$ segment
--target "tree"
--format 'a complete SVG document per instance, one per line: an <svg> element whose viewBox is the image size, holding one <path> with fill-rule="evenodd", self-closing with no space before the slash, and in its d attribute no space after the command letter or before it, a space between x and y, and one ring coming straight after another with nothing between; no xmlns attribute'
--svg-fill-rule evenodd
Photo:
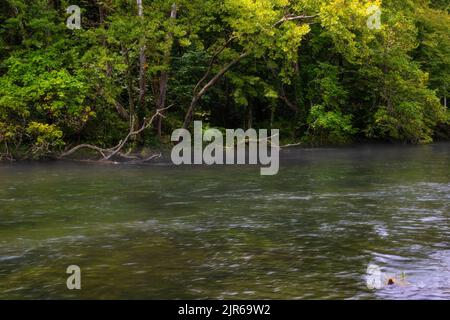
<svg viewBox="0 0 450 320"><path fill-rule="evenodd" d="M435 137L444 137L449 133L448 86L450 46L448 4L444 1L412 0L182 0L75 0L69 2L82 7L82 30L70 30L65 26L67 1L9 0L0 2L0 152L3 157L32 157L51 156L88 145L107 156L126 156L128 152L167 141L167 134L181 126L188 128L195 117L212 127L280 127L282 136L289 142L302 140L306 143L340 143L362 138L415 143L431 142ZM368 28L374 5L382 8L381 29Z"/></svg>

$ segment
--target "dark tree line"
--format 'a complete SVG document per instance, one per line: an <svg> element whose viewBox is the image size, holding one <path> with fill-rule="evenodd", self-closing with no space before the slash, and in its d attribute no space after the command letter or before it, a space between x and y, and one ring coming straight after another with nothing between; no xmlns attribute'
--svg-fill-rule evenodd
<svg viewBox="0 0 450 320"><path fill-rule="evenodd" d="M127 156L127 152L143 146L156 146L170 142L170 133L178 127L190 128L193 120L202 120L205 126L219 128L280 128L282 141L317 145L346 143L363 139L417 143L449 138L448 88L450 64L450 22L448 1L406 0L213 0L0 0L0 153L2 158L33 158L61 155L80 145L87 145L107 158L118 155ZM69 5L77 5L81 8L82 30L70 30L66 25ZM367 20L378 18L376 8L381 9L380 26L372 29Z"/></svg>

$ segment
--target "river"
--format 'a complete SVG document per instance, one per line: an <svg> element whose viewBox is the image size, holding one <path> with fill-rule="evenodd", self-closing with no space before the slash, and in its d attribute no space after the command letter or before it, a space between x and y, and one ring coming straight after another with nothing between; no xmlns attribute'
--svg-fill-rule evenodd
<svg viewBox="0 0 450 320"><path fill-rule="evenodd" d="M70 298L105 299L428 299L450 299L450 143L439 143L425 146L367 146L315 149L290 149L282 152L280 171L277 176L260 176L258 166L224 166L218 167L190 166L178 167L167 164L139 165L100 165L60 162L0 163L0 299L47 299ZM378 265L388 278L395 278L395 284L371 291L366 287L366 271L369 264ZM66 286L66 267L77 264L81 269L82 290L69 291Z"/></svg>

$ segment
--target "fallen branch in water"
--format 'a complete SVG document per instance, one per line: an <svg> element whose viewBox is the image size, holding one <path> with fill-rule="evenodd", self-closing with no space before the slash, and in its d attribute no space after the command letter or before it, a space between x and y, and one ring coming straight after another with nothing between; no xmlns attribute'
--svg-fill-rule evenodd
<svg viewBox="0 0 450 320"><path fill-rule="evenodd" d="M158 154L154 154L144 159L133 160L129 162L126 163L130 164L139 164L151 161L152 160L157 159L162 157L162 154L160 153Z"/></svg>
<svg viewBox="0 0 450 320"><path fill-rule="evenodd" d="M304 144L300 142L300 143L289 144L285 145L279 146L279 148L287 148L301 146Z"/></svg>
<svg viewBox="0 0 450 320"><path fill-rule="evenodd" d="M146 159L139 159L139 157L134 156L130 156L129 153L125 153L121 152L124 147L127 143L131 137L138 135L147 129L152 126L154 120L158 117L164 117L162 112L172 107L172 105L165 108L160 109L156 110L155 114L149 119L144 118L143 125L139 129L135 130L134 127L134 118L131 122L130 126L130 130L124 139L121 140L115 147L109 148L102 148L94 145L88 144L80 144L65 152L60 155L59 158L64 158L69 156L82 149L90 149L95 151L99 153L103 157L96 161L110 161L114 157L118 157L129 160L133 162L146 162L159 157L162 155L153 155Z"/></svg>

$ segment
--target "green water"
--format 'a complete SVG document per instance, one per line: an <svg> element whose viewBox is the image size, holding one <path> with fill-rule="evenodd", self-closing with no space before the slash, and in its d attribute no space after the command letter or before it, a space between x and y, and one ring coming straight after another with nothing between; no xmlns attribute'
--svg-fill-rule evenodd
<svg viewBox="0 0 450 320"><path fill-rule="evenodd" d="M87 298L92 299L200 299L209 298L240 299L393 299L450 299L450 143L415 147L384 146L314 150L288 150L283 153L280 174L272 177L260 177L258 167L239 166L217 167L154 165L87 165L58 162L52 163L0 164L0 299L16 298L23 299ZM366 288L366 270L369 263L378 264L385 273L397 278L404 272L405 282L373 291ZM82 291L69 291L66 286L66 267L77 264L82 269Z"/></svg>

